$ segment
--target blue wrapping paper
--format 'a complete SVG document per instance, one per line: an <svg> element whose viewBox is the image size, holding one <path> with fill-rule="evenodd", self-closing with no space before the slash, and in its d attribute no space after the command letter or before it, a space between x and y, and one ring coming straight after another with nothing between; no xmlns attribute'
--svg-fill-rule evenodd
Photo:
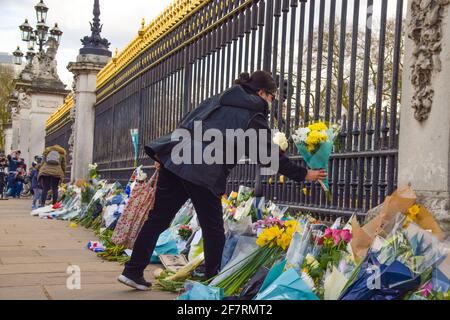
<svg viewBox="0 0 450 320"><path fill-rule="evenodd" d="M164 232L159 237L155 248L150 260L151 263L160 263L159 256L159 255L166 254L171 254L175 255L179 254L179 253L176 240L173 235L171 231L169 229Z"/></svg>
<svg viewBox="0 0 450 320"><path fill-rule="evenodd" d="M413 274L407 266L397 260L388 265L380 264L374 254L370 253L362 264L356 279L341 295L340 300L393 300L400 299L407 293L416 289L420 286L420 278ZM378 268L380 277L379 282L379 287L376 286L374 266ZM373 283L373 287L368 285Z"/></svg>
<svg viewBox="0 0 450 320"><path fill-rule="evenodd" d="M185 285L186 292L175 299L178 300L223 300L224 296L224 292L223 288L219 288L211 286L207 286L197 282L189 281Z"/></svg>
<svg viewBox="0 0 450 320"><path fill-rule="evenodd" d="M285 267L287 261L285 259L279 263L275 264L269 271L260 289L260 292L264 291L267 287L271 284L282 274Z"/></svg>
<svg viewBox="0 0 450 320"><path fill-rule="evenodd" d="M327 142L322 143L317 151L313 154L309 152L304 144L300 143L296 144L299 153L303 158L308 167L314 170L325 169L328 173L329 160L333 149L333 145L334 145L333 141L329 139ZM328 177L327 179L323 181L328 191L329 189ZM329 129L327 132L330 138L333 136L333 130Z"/></svg>
<svg viewBox="0 0 450 320"><path fill-rule="evenodd" d="M278 277L278 278L263 291L256 296L255 300L319 300L319 299L303 280L302 280L297 272L293 269L289 269Z"/></svg>

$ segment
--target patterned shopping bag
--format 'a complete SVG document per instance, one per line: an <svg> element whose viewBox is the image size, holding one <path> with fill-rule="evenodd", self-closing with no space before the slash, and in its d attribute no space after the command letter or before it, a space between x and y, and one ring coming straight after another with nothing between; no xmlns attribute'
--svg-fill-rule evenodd
<svg viewBox="0 0 450 320"><path fill-rule="evenodd" d="M132 250L135 241L143 225L147 219L149 211L153 208L155 200L156 186L159 174L159 170L156 170L152 177L147 182L137 183L132 192L130 199L118 221L112 236L112 241L117 245L122 245Z"/></svg>

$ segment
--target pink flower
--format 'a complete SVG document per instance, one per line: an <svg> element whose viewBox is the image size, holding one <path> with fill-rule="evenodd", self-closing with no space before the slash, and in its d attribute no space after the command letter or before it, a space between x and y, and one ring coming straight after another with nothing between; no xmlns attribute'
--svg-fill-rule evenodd
<svg viewBox="0 0 450 320"><path fill-rule="evenodd" d="M336 246L337 245L340 243L341 239L341 230L335 229L331 229L332 235L332 237Z"/></svg>
<svg viewBox="0 0 450 320"><path fill-rule="evenodd" d="M344 229L343 231L342 229L341 236L342 240L344 240L347 244L352 239L352 235L350 231L348 229Z"/></svg>
<svg viewBox="0 0 450 320"><path fill-rule="evenodd" d="M336 232L333 236L333 238L335 245L338 245L340 242L341 241L340 232Z"/></svg>
<svg viewBox="0 0 450 320"><path fill-rule="evenodd" d="M422 287L421 295L426 298L427 297L432 293L433 286L431 281L430 281Z"/></svg>
<svg viewBox="0 0 450 320"><path fill-rule="evenodd" d="M328 238L327 239L332 237L333 235L332 229L331 228L327 228L325 231L324 236L324 238Z"/></svg>
<svg viewBox="0 0 450 320"><path fill-rule="evenodd" d="M337 235L339 236L341 232L341 230L335 229L331 229L332 234L333 238L336 234Z"/></svg>

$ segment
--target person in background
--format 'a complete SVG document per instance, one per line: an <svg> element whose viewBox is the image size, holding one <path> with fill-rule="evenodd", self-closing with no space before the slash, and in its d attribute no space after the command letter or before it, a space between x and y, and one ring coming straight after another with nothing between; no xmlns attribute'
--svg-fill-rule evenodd
<svg viewBox="0 0 450 320"><path fill-rule="evenodd" d="M7 190L8 188L7 195L9 197L16 197L17 191L16 177L18 168L21 163L21 151L19 150L13 150L9 156L8 154L8 181Z"/></svg>
<svg viewBox="0 0 450 320"><path fill-rule="evenodd" d="M0 157L0 199L3 200L7 200L7 196L6 198L4 197L5 195L4 191L6 186L7 176L7 162L6 158L2 157Z"/></svg>
<svg viewBox="0 0 450 320"><path fill-rule="evenodd" d="M31 174L30 175L32 186L31 186L33 191L32 210L36 209L41 205L35 205L39 202L40 204L42 193L42 188L38 181L38 163L34 161L32 164Z"/></svg>
<svg viewBox="0 0 450 320"><path fill-rule="evenodd" d="M47 199L48 192L51 188L52 192L52 203L56 205L58 198L58 188L59 184L63 181L65 175L66 161L66 153L65 149L58 145L54 145L46 148L43 153L43 162L39 168L38 179L42 186L42 191L40 207L44 206Z"/></svg>
<svg viewBox="0 0 450 320"><path fill-rule="evenodd" d="M25 183L25 177L26 173L21 165L17 169L16 175L15 178L15 187L16 185L15 191L14 198L20 199L23 188L23 184Z"/></svg>
<svg viewBox="0 0 450 320"><path fill-rule="evenodd" d="M26 173L27 169L27 164L26 166L25 159L23 158L19 158L18 164L18 168L22 168L25 173Z"/></svg>

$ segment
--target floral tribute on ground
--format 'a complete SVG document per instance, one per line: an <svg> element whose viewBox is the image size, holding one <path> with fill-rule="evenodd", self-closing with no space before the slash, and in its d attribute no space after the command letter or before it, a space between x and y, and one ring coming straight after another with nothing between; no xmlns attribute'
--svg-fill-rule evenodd
<svg viewBox="0 0 450 320"><path fill-rule="evenodd" d="M448 300L450 296L450 269L449 242L431 213L419 203L413 190L408 187L399 189L386 199L378 213L362 222L361 217L338 218L334 221L321 221L314 217L314 212L306 214L269 201L257 203L252 188L241 186L238 190L222 197L222 204L226 241L223 253L220 273L212 279L205 279L204 271L203 237L192 202L188 200L176 215L170 226L161 236L149 261L160 266L155 272L154 288L179 293L178 300L219 300L223 299L254 300ZM64 186L60 189L60 201L57 205L44 207L30 213L41 218L66 220L71 228L83 227L93 229L99 238L86 244L86 248L104 259L124 263L129 259L133 243L142 223L142 211L146 210L154 185L141 168L137 168L125 187L102 179L92 166L92 179ZM188 262L174 269L164 269L159 258L162 254L176 257L182 255L184 259L173 259ZM325 137L311 138L302 131L305 148L308 152L323 148L314 141L325 141ZM322 124L307 129L324 134ZM257 218L256 211L262 212L262 217Z"/></svg>

